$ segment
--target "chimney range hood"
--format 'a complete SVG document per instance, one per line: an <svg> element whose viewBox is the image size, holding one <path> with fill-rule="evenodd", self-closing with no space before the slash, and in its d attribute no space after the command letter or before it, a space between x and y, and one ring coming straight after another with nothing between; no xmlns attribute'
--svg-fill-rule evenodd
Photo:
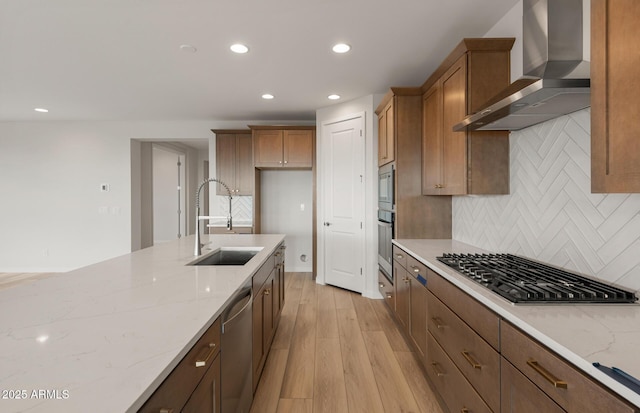
<svg viewBox="0 0 640 413"><path fill-rule="evenodd" d="M579 110L590 106L590 62L584 59L589 56L588 48L590 0L523 0L523 70L525 75L511 84L508 88L488 101L483 109L469 116L453 127L453 131L476 130L517 130Z"/></svg>

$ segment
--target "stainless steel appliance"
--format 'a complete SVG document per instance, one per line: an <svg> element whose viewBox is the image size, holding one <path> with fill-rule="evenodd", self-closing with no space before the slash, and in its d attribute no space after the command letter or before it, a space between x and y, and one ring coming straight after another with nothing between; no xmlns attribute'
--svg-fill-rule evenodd
<svg viewBox="0 0 640 413"><path fill-rule="evenodd" d="M378 177L378 207L380 210L391 211L395 211L394 184L395 166L392 162L379 168Z"/></svg>
<svg viewBox="0 0 640 413"><path fill-rule="evenodd" d="M466 254L446 253L437 259L473 280L486 287L513 303L549 304L570 303L633 303L638 300L634 293L564 270L510 254Z"/></svg>
<svg viewBox="0 0 640 413"><path fill-rule="evenodd" d="M394 163L390 163L379 168L378 179L378 258L379 268L388 279L393 283L392 258L392 240L394 233L395 203L394 187L395 171L395 167Z"/></svg>
<svg viewBox="0 0 640 413"><path fill-rule="evenodd" d="M253 399L252 382L252 293L251 278L234 297L229 305L222 315L221 358L221 412L226 413L248 413Z"/></svg>
<svg viewBox="0 0 640 413"><path fill-rule="evenodd" d="M393 283L392 258L392 249L393 227L394 213L390 211L378 210L378 260L379 266L387 278Z"/></svg>

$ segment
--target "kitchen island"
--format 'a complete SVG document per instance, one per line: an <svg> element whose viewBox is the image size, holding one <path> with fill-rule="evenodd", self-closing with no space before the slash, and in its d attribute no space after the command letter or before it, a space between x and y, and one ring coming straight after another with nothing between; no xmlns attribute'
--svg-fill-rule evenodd
<svg viewBox="0 0 640 413"><path fill-rule="evenodd" d="M118 257L66 273L53 275L43 280L0 291L0 412L134 412L138 410L221 313L231 298L260 267L284 239L284 235L262 235L203 235L203 256L219 247L264 247L261 251L244 266L194 266L186 265L193 261L194 237L190 236Z"/></svg>
<svg viewBox="0 0 640 413"><path fill-rule="evenodd" d="M469 245L451 240L420 240L400 239L392 242L413 256L437 274L476 300L501 318L524 332L556 353L593 379L636 406L640 406L640 395L612 378L591 364L597 362L609 367L613 366L621 369L635 378L640 378L640 360L634 356L640 345L640 304L593 304L515 305L446 265L435 259L445 253L484 253L489 252Z"/></svg>

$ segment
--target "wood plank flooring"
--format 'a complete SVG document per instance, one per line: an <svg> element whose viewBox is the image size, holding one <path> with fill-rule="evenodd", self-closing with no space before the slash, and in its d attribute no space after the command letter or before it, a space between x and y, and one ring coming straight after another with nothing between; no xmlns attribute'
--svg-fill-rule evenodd
<svg viewBox="0 0 640 413"><path fill-rule="evenodd" d="M395 324L383 300L372 300L338 288L316 284L309 273L286 273L286 300L279 326L252 405L251 413L365 413L388 412L443 413L434 396L413 353Z"/></svg>

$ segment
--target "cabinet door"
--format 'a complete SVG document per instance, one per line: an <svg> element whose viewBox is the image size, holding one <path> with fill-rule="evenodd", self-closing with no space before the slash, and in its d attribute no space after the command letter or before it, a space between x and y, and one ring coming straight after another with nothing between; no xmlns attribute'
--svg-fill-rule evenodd
<svg viewBox="0 0 640 413"><path fill-rule="evenodd" d="M427 288L423 286L414 278L410 277L409 289L410 297L410 335L418 349L422 359L426 357L427 335Z"/></svg>
<svg viewBox="0 0 640 413"><path fill-rule="evenodd" d="M378 166L381 166L395 160L395 127L394 100L392 98L379 115L378 122Z"/></svg>
<svg viewBox="0 0 640 413"><path fill-rule="evenodd" d="M379 114L378 121L378 166L381 166L387 163L387 139L386 135L387 131L386 124L386 114L384 110Z"/></svg>
<svg viewBox="0 0 640 413"><path fill-rule="evenodd" d="M313 161L313 130L284 130L284 151L283 166L287 168L311 168Z"/></svg>
<svg viewBox="0 0 640 413"><path fill-rule="evenodd" d="M501 413L537 413L541 412L550 413L561 413L566 412L554 402L543 392L506 360L502 357L501 362Z"/></svg>
<svg viewBox="0 0 640 413"><path fill-rule="evenodd" d="M263 130L260 129L253 132L254 143L254 165L256 168L265 167L283 167L283 130L271 130L267 129Z"/></svg>
<svg viewBox="0 0 640 413"><path fill-rule="evenodd" d="M409 327L410 295L409 289L410 287L410 277L406 270L395 262L393 268L394 274L394 279L396 314L398 320L407 332Z"/></svg>
<svg viewBox="0 0 640 413"><path fill-rule="evenodd" d="M236 137L236 149L235 182L236 195L253 195L254 181L253 152L253 144L251 134L238 134Z"/></svg>
<svg viewBox="0 0 640 413"><path fill-rule="evenodd" d="M221 379L221 357L219 354L215 359L205 375L194 391L187 403L182 410L183 413L220 413L221 389L220 383Z"/></svg>
<svg viewBox="0 0 640 413"><path fill-rule="evenodd" d="M235 189L236 175L236 134L216 134L216 178L227 184L232 191ZM216 185L216 195L228 195L226 189L221 185Z"/></svg>
<svg viewBox="0 0 640 413"><path fill-rule="evenodd" d="M443 154L442 149L442 92L440 83L436 82L423 96L423 124L422 147L422 195L439 195L442 182L442 158Z"/></svg>
<svg viewBox="0 0 640 413"><path fill-rule="evenodd" d="M442 133L443 155L443 173L444 177L440 194L447 195L467 194L467 132L456 132L452 131L453 126L466 116L466 55L464 55L446 72L442 79Z"/></svg>
<svg viewBox="0 0 640 413"><path fill-rule="evenodd" d="M592 193L640 193L640 140L637 133L637 116L640 111L640 57L635 46L640 43L640 3L636 0L592 0L591 60L591 117Z"/></svg>

